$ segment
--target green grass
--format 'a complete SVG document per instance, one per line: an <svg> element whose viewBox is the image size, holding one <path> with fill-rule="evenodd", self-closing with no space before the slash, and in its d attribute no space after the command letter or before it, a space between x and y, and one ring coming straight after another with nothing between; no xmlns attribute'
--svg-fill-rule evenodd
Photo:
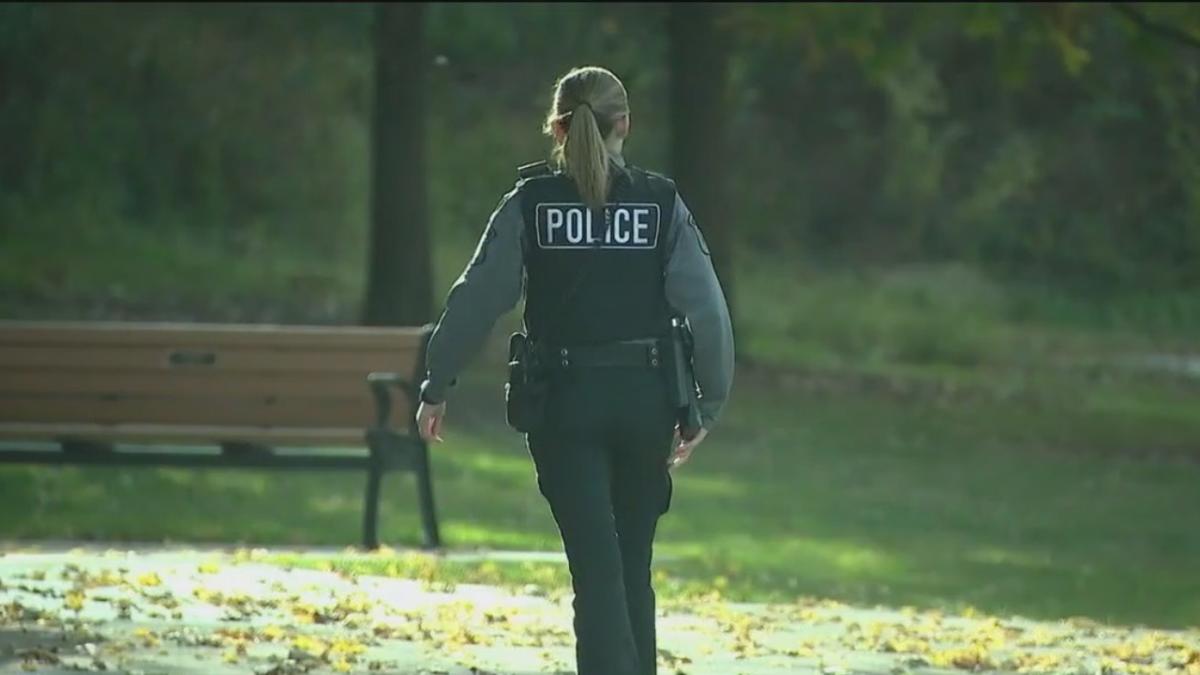
<svg viewBox="0 0 1200 675"><path fill-rule="evenodd" d="M1200 301L1185 294L1083 300L1048 289L1001 285L967 268L950 265L855 271L833 270L787 261L758 260L738 268L740 370L727 419L678 477L674 505L659 529L660 587L667 602L713 588L734 599L784 600L805 594L855 602L982 610L1047 618L1083 615L1104 621L1175 626L1200 624L1199 530L1200 384L1179 375L1138 371L1118 365L1125 355L1194 350L1200 336ZM150 232L78 228L69 247L57 243L66 234L43 229L19 231L0 248L0 311L6 316L180 316L210 320L354 320L363 264L355 244L327 255L296 242L236 257L224 242L168 229ZM348 546L357 543L363 478L353 474L0 467L0 537ZM434 473L445 538L452 548L559 550L558 537L519 436L502 427L498 370L484 367L470 373L453 404L447 443L435 450ZM554 565L486 565L378 556L333 559L340 569L562 588L567 577ZM385 479L383 537L397 547L419 543L413 481L398 475ZM445 239L436 247L437 287L444 290L458 273L473 241ZM497 331L488 362L494 365L511 315ZM289 559L288 564L321 564L321 559Z"/></svg>
<svg viewBox="0 0 1200 675"><path fill-rule="evenodd" d="M279 242L263 240L250 232L236 243L216 232L204 232L166 225L156 229L97 224L60 229L22 224L5 235L4 245L0 247L0 316L7 318L92 318L129 316L213 321L258 320L354 320L363 282L361 250L345 245L329 251L302 241Z"/></svg>
<svg viewBox="0 0 1200 675"><path fill-rule="evenodd" d="M1188 413L1184 393L1159 392L1163 406L1141 406L1122 400L1120 383L1097 386L1051 405L1014 399L897 398L887 391L813 391L784 379L748 371L726 422L678 477L673 508L661 524L658 550L667 600L718 585L729 599L783 600L806 594L856 602L955 609L969 605L987 612L1043 617L1086 616L1109 622L1179 626L1200 623L1200 580L1193 571L1200 552L1196 491L1200 464L1173 454L1150 454L1142 450L1193 450L1200 439L1200 421ZM235 542L250 544L352 545L356 542L362 479L353 475L300 475L267 473L6 468L0 471L1 536ZM435 449L434 472L445 537L453 549L475 548L558 550L556 531L534 482L533 469L519 438L500 427L496 373L475 371L452 411L447 443ZM416 545L418 530L411 479L397 476L386 480L383 537L395 546ZM566 577L539 566L501 565L499 572L459 563L442 567L438 579L562 585ZM388 557L338 565L387 572Z"/></svg>
<svg viewBox="0 0 1200 675"><path fill-rule="evenodd" d="M1157 293L1131 292L1103 297L1072 296L1052 287L998 282L964 265L915 265L889 268L829 269L819 265L761 257L738 268L739 339L742 350L761 361L808 368L819 367L885 372L898 366L915 366L949 375L967 375L979 368L1053 367L1104 364L1125 353L1184 350L1200 342L1200 293L1183 291Z"/></svg>

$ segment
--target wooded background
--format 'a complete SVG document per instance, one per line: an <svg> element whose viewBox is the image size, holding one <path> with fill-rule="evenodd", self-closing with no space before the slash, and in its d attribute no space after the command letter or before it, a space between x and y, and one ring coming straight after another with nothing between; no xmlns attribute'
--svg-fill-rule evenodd
<svg viewBox="0 0 1200 675"><path fill-rule="evenodd" d="M120 238L200 242L232 258L270 259L286 250L310 260L288 276L291 289L346 295L335 270L353 268L371 281L356 293L362 304L311 319L409 323L433 318L445 288L432 279L431 238L474 240L517 166L548 154L539 127L555 78L576 64L597 63L613 69L629 86L635 123L627 154L637 164L674 174L699 217L726 286L736 284L736 270L763 256L845 267L957 260L1006 283L1033 280L1085 294L1196 289L1200 282L1200 11L1194 3L1062 3L885 5L457 4L404 5L274 4L203 5L14 3L0 8L0 241L16 242L38 231L67 246ZM23 307L62 299L72 272L51 256L0 277L2 294Z"/></svg>

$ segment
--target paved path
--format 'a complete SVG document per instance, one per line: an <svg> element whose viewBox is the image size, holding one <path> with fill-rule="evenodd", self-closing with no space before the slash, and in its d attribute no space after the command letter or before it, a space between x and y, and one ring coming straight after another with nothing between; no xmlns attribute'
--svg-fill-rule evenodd
<svg viewBox="0 0 1200 675"><path fill-rule="evenodd" d="M82 671L190 675L374 672L434 675L572 673L573 641L570 632L570 596L520 595L498 588L373 577L350 578L330 572L283 569L223 552L150 547L132 551L17 551L0 547L0 672L76 673ZM955 672L1152 673L1200 674L1200 631L1174 632L1005 619L954 617L928 612L859 608L828 602L770 606L697 601L684 608L669 607L660 618L660 673L696 675L855 675L938 675Z"/></svg>

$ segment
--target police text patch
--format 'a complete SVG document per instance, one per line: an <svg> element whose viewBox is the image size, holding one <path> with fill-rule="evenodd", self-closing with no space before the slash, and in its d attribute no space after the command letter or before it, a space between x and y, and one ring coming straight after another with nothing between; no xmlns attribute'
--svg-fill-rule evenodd
<svg viewBox="0 0 1200 675"><path fill-rule="evenodd" d="M593 248L616 249L654 249L657 244L661 218L659 205L655 203L608 203L603 210L603 219L598 213L579 203L543 203L537 205L536 213L538 245L544 249L584 249Z"/></svg>

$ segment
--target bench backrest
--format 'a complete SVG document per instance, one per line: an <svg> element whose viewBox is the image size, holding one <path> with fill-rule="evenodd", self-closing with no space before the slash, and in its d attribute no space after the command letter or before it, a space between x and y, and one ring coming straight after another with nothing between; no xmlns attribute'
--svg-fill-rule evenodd
<svg viewBox="0 0 1200 675"><path fill-rule="evenodd" d="M365 377L372 371L396 372L415 379L423 357L424 328L343 327L166 323L0 321L0 423L163 425L364 429L373 423L375 407ZM398 428L405 429L414 402L395 391L392 416Z"/></svg>

